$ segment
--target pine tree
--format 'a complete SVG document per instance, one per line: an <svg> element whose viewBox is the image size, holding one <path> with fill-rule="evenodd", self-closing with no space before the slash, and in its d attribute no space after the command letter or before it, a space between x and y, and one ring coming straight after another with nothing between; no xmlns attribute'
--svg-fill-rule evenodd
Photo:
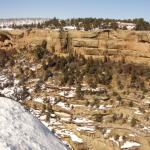
<svg viewBox="0 0 150 150"><path fill-rule="evenodd" d="M136 123L137 125L137 120L134 118L132 118L131 122L131 126L134 127L135 127Z"/></svg>
<svg viewBox="0 0 150 150"><path fill-rule="evenodd" d="M41 47L44 49L46 49L47 45L47 41L45 40L43 40L42 43Z"/></svg>
<svg viewBox="0 0 150 150"><path fill-rule="evenodd" d="M81 98L82 96L82 90L81 92L82 87L80 82L77 83L76 91L74 92L76 92L76 96L77 98Z"/></svg>

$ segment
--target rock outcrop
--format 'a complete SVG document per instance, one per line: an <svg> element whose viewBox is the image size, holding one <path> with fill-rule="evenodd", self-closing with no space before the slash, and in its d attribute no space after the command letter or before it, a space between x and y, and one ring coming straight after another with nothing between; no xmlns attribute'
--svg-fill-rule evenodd
<svg viewBox="0 0 150 150"><path fill-rule="evenodd" d="M30 48L41 44L43 40L47 40L47 49L54 52L59 53L73 51L75 51L84 55L101 56L105 53L106 53L117 60L117 58L124 56L129 61L133 61L139 63L143 63L150 64L149 57L150 59L150 32L138 31L112 30L108 30L86 31L78 31L74 30L64 31L60 31L45 29L34 29L30 30L16 30L10 31L12 36L14 38L10 40L12 44L12 47L16 49L20 49L26 47Z"/></svg>

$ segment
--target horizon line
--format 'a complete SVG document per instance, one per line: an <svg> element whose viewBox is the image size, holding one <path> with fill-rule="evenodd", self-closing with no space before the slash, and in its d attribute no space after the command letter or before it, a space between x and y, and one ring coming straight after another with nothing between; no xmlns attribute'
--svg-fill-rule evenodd
<svg viewBox="0 0 150 150"><path fill-rule="evenodd" d="M117 18L103 17L87 17L89 16L85 17L80 16L82 17L64 17L66 18L59 17L53 16L55 17L0 17L0 21L1 20L7 19L5 20L10 19L54 19L54 18L62 20L71 19L77 19L82 18L80 19L84 18L82 19L87 18L91 18L95 19L93 18L98 19L105 19L120 20L129 20L140 19L144 19L146 21L150 22L150 18L149 20L143 17L128 18Z"/></svg>

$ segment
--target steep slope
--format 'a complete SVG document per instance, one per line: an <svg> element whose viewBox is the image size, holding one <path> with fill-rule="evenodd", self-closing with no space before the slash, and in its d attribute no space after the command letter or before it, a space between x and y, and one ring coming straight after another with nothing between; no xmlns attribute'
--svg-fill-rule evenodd
<svg viewBox="0 0 150 150"><path fill-rule="evenodd" d="M58 31L47 29L33 29L31 30L16 30L10 31L11 34L13 38L10 40L5 40L5 42L1 42L1 47L4 49L15 49L17 50L27 48L30 50L36 46L41 44L43 40L47 40L47 49L54 52L59 54L59 53L71 51L75 51L78 53L89 56L89 55L99 57L103 56L104 53L107 53L107 55L111 56L116 60L123 56L126 57L126 61L132 62L134 59L134 63L146 64L150 64L149 57L150 59L150 32L142 31L115 30L107 30L85 31L79 31L75 30L63 31Z"/></svg>
<svg viewBox="0 0 150 150"><path fill-rule="evenodd" d="M49 132L49 130L44 127L38 120L31 115L19 104L11 99L5 98L0 97L0 150L67 150L67 149L53 134Z"/></svg>

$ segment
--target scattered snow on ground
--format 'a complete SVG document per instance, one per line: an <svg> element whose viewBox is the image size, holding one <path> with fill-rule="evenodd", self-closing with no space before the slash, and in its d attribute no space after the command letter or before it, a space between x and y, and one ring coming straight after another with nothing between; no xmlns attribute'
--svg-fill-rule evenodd
<svg viewBox="0 0 150 150"><path fill-rule="evenodd" d="M87 131L94 132L95 131L95 127L93 126L82 126L84 127L79 127L78 126L77 131Z"/></svg>
<svg viewBox="0 0 150 150"><path fill-rule="evenodd" d="M44 101L43 97L35 97L37 98L33 98L33 101L41 103L45 102Z"/></svg>
<svg viewBox="0 0 150 150"><path fill-rule="evenodd" d="M140 144L136 142L130 141L126 141L121 147L121 149L126 149L134 147L138 147L142 144Z"/></svg>
<svg viewBox="0 0 150 150"><path fill-rule="evenodd" d="M72 132L68 130L64 129L60 130L55 130L56 134L57 134L63 137L67 136L70 137L73 142L82 143L83 143L83 139L80 138Z"/></svg>
<svg viewBox="0 0 150 150"><path fill-rule="evenodd" d="M47 99L51 104L51 105L55 104L56 98L52 96L48 96Z"/></svg>
<svg viewBox="0 0 150 150"><path fill-rule="evenodd" d="M54 113L58 116L68 118L66 117L71 117L71 115L67 113L61 112L56 112Z"/></svg>
<svg viewBox="0 0 150 150"><path fill-rule="evenodd" d="M61 118L60 120L64 122L70 122L71 120L71 118Z"/></svg>
<svg viewBox="0 0 150 150"><path fill-rule="evenodd" d="M133 137L137 136L134 134L129 134L129 136Z"/></svg>
<svg viewBox="0 0 150 150"><path fill-rule="evenodd" d="M28 91L31 95L34 90L33 88L32 88L28 88Z"/></svg>
<svg viewBox="0 0 150 150"><path fill-rule="evenodd" d="M113 138L115 137L111 137L110 140L117 144L119 147L119 142L118 141Z"/></svg>
<svg viewBox="0 0 150 150"><path fill-rule="evenodd" d="M101 110L107 110L113 107L111 106L113 105L109 105L103 106L105 105L100 105L99 108Z"/></svg>
<svg viewBox="0 0 150 150"><path fill-rule="evenodd" d="M4 96L12 99L17 100L17 94L18 96L22 94L23 94L24 90L23 87L18 85L20 81L21 80L13 79L14 78L9 79L9 77L5 75L1 74L0 75L0 94L4 95Z"/></svg>
<svg viewBox="0 0 150 150"><path fill-rule="evenodd" d="M46 120L46 115L43 115L38 118L41 120Z"/></svg>
<svg viewBox="0 0 150 150"><path fill-rule="evenodd" d="M15 94L23 92L23 88L22 87L18 87L12 86L14 87L7 87L0 91L1 93L2 94L6 96L7 97L14 99L16 99L15 96Z"/></svg>
<svg viewBox="0 0 150 150"><path fill-rule="evenodd" d="M35 65L29 68L31 69L29 70L36 71L36 66Z"/></svg>
<svg viewBox="0 0 150 150"><path fill-rule="evenodd" d="M86 107L84 105L74 104L71 105L74 107Z"/></svg>
<svg viewBox="0 0 150 150"><path fill-rule="evenodd" d="M150 100L145 100L144 103L146 104L150 104Z"/></svg>
<svg viewBox="0 0 150 150"><path fill-rule="evenodd" d="M70 136L73 142L82 143L83 143L83 140L76 135L72 132L71 131Z"/></svg>
<svg viewBox="0 0 150 150"><path fill-rule="evenodd" d="M133 113L139 115L143 115L140 110L137 110Z"/></svg>
<svg viewBox="0 0 150 150"><path fill-rule="evenodd" d="M108 135L111 133L111 129L107 129L105 135L104 133L104 137L110 136Z"/></svg>
<svg viewBox="0 0 150 150"><path fill-rule="evenodd" d="M146 132L149 133L150 133L150 126L144 126L141 130Z"/></svg>
<svg viewBox="0 0 150 150"><path fill-rule="evenodd" d="M4 98L0 97L0 149L3 150L31 150L29 149L36 150L67 150L67 148L62 144L60 140L59 140L44 126L42 124L39 120L35 118L30 114L18 103L14 101L7 98Z"/></svg>
<svg viewBox="0 0 150 150"><path fill-rule="evenodd" d="M66 87L60 87L61 90L76 90L76 88L74 87L70 87L64 86Z"/></svg>
<svg viewBox="0 0 150 150"><path fill-rule="evenodd" d="M71 120L71 115L67 113L59 112L55 112L56 115L60 117L60 121L66 122L70 122Z"/></svg>
<svg viewBox="0 0 150 150"><path fill-rule="evenodd" d="M59 126L63 124L61 123L57 120L55 118L51 118L50 120L50 124L48 125L53 126Z"/></svg>
<svg viewBox="0 0 150 150"><path fill-rule="evenodd" d="M72 110L71 109L70 105L67 104L63 102L59 102L55 105L62 107L61 108L68 110Z"/></svg>
<svg viewBox="0 0 150 150"><path fill-rule="evenodd" d="M71 90L72 91L62 91L58 93L60 96L63 96L67 98L71 98L75 97L75 91Z"/></svg>
<svg viewBox="0 0 150 150"><path fill-rule="evenodd" d="M20 80L16 79L15 78L14 83L15 86L19 84L20 82Z"/></svg>
<svg viewBox="0 0 150 150"><path fill-rule="evenodd" d="M119 142L122 142L123 140L123 136L119 136Z"/></svg>
<svg viewBox="0 0 150 150"><path fill-rule="evenodd" d="M40 110L36 110L31 108L30 111L31 114L38 118L40 117L41 111Z"/></svg>
<svg viewBox="0 0 150 150"><path fill-rule="evenodd" d="M87 120L89 119L79 117L79 118L74 119L73 122L79 124L84 124L93 123L93 121L91 120Z"/></svg>
<svg viewBox="0 0 150 150"><path fill-rule="evenodd" d="M86 85L82 84L82 86L83 86L81 90L84 91L90 91L94 92L105 91L105 89L100 87L94 88L90 88Z"/></svg>

